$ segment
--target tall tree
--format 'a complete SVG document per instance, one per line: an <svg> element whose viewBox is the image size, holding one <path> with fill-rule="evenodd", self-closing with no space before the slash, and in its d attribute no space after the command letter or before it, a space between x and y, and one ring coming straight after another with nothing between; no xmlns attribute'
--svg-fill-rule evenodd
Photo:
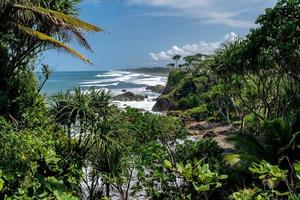
<svg viewBox="0 0 300 200"><path fill-rule="evenodd" d="M174 55L172 59L175 61L175 66L177 69L178 65L178 61L180 60L181 56L179 55Z"/></svg>

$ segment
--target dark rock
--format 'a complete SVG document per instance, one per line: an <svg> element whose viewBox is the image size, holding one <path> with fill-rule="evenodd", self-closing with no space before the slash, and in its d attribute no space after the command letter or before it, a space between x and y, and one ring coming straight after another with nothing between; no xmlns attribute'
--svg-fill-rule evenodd
<svg viewBox="0 0 300 200"><path fill-rule="evenodd" d="M214 131L208 130L210 131L205 132L203 136L203 138L210 138L218 136L217 135Z"/></svg>
<svg viewBox="0 0 300 200"><path fill-rule="evenodd" d="M174 107L173 101L172 103L169 99L165 98L158 98L157 102L156 103L152 109L153 111L157 112L168 111L174 109L175 105Z"/></svg>
<svg viewBox="0 0 300 200"><path fill-rule="evenodd" d="M191 125L190 129L196 131L202 131L207 129L207 127L202 124L196 124L192 126Z"/></svg>
<svg viewBox="0 0 300 200"><path fill-rule="evenodd" d="M135 95L134 93L130 92L126 92L124 93L119 95L115 97L114 96L114 100L121 101L144 101L145 97L142 95Z"/></svg>
<svg viewBox="0 0 300 200"><path fill-rule="evenodd" d="M152 92L161 94L163 91L165 87L162 85L158 85L154 86L150 86L146 87L146 90L150 90Z"/></svg>
<svg viewBox="0 0 300 200"><path fill-rule="evenodd" d="M122 91L123 92L125 92L123 93L127 92L124 88Z"/></svg>

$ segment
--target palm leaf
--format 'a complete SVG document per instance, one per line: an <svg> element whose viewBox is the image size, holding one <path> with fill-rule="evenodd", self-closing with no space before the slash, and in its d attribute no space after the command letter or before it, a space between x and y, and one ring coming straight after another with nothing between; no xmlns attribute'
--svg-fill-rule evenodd
<svg viewBox="0 0 300 200"><path fill-rule="evenodd" d="M17 4L15 4L14 7L17 8L23 9L30 10L33 12L34 12L45 15L50 15L55 18L62 21L67 24L73 26L77 28L91 32L98 32L103 31L102 29L94 25L90 24L75 17L70 16L60 12L51 10L45 8L33 6Z"/></svg>
<svg viewBox="0 0 300 200"><path fill-rule="evenodd" d="M72 30L73 34L75 38L78 43L79 44L83 46L85 48L91 51L92 53L93 51L91 47L87 41L82 34L82 33L77 30Z"/></svg>
<svg viewBox="0 0 300 200"><path fill-rule="evenodd" d="M292 135L290 140L288 144L279 149L279 153L283 153L289 149L292 149L293 150L297 148L297 138L300 134L300 131L297 132Z"/></svg>
<svg viewBox="0 0 300 200"><path fill-rule="evenodd" d="M71 48L63 43L45 34L33 29L29 27L27 27L23 25L17 24L17 27L25 33L32 36L37 38L43 41L50 43L59 48L63 49L69 53L77 57L83 61L87 63L90 63L90 61L84 56L79 53L75 50Z"/></svg>
<svg viewBox="0 0 300 200"><path fill-rule="evenodd" d="M264 148L259 141L254 135L247 133L240 133L238 134L233 136L228 139L229 140L234 142L235 143L235 147L243 154L246 154L244 153L251 155L261 159L266 159L266 160L270 159L268 151Z"/></svg>

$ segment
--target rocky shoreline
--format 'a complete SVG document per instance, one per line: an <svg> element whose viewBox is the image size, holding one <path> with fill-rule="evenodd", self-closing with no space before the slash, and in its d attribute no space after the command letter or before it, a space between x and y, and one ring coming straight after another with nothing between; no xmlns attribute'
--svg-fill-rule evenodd
<svg viewBox="0 0 300 200"><path fill-rule="evenodd" d="M118 95L113 98L116 101L143 101L148 98L148 95L146 95L136 94L130 91L124 90L121 92L123 93ZM150 86L146 87L146 90L151 91L153 93L162 94L163 90L164 90L165 86L161 85L156 85L154 86Z"/></svg>

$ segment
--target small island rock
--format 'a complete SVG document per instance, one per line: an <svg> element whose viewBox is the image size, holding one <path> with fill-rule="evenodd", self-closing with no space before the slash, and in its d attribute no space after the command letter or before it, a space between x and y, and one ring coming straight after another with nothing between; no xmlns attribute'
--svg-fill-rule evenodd
<svg viewBox="0 0 300 200"><path fill-rule="evenodd" d="M142 95L137 95L131 92L125 92L121 94L115 97L114 96L114 100L121 101L144 101L145 97Z"/></svg>

